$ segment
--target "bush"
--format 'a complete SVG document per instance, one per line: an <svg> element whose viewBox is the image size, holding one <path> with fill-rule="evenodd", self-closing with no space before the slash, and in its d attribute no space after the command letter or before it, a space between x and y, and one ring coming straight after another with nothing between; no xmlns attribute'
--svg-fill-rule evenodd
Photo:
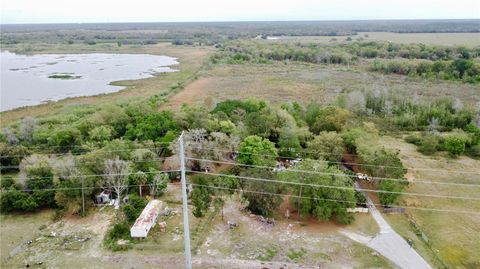
<svg viewBox="0 0 480 269"><path fill-rule="evenodd" d="M129 226L127 223L124 222L120 223L116 223L107 233L104 239L104 245L108 248L114 251L128 250L129 246L128 244L124 245L119 245L118 246L117 241L121 239L126 240L130 239L130 233Z"/></svg>
<svg viewBox="0 0 480 269"><path fill-rule="evenodd" d="M417 145L417 146L421 144L423 139L418 135L414 134L412 135L406 136L404 140L408 143L412 144Z"/></svg>
<svg viewBox="0 0 480 269"><path fill-rule="evenodd" d="M480 145L478 145L471 147L471 148L469 152L472 156L477 157L477 158L480 157Z"/></svg>
<svg viewBox="0 0 480 269"><path fill-rule="evenodd" d="M319 110L314 117L313 123L311 119L306 123L310 121L309 125L310 129L314 134L318 134L322 131L341 131L346 123L346 122L350 115L349 111L344 109L332 106L327 107Z"/></svg>
<svg viewBox="0 0 480 269"><path fill-rule="evenodd" d="M421 139L421 141L418 146L418 151L422 153L422 154L429 155L433 154L437 151L439 143L439 140L437 136L433 135L427 135Z"/></svg>
<svg viewBox="0 0 480 269"><path fill-rule="evenodd" d="M456 156L457 156L465 152L465 145L467 141L464 136L456 135L450 135L445 138L444 145L445 150L447 150L451 155Z"/></svg>
<svg viewBox="0 0 480 269"><path fill-rule="evenodd" d="M5 212L29 212L33 211L37 209L38 205L32 197L28 193L21 191L12 189L7 191L3 191L0 196L0 211Z"/></svg>
<svg viewBox="0 0 480 269"><path fill-rule="evenodd" d="M311 157L315 159L324 159L333 162L337 162L341 160L343 155L344 150L344 146L343 141L341 136L335 132L322 132L313 139L313 140L307 143L307 148L309 151Z"/></svg>
<svg viewBox="0 0 480 269"><path fill-rule="evenodd" d="M75 128L71 127L64 127L66 128L61 128L53 132L53 134L47 139L49 144L47 145L56 147L55 150L60 152L64 151L64 152L76 145L78 145L81 141L81 134L79 130Z"/></svg>
<svg viewBox="0 0 480 269"><path fill-rule="evenodd" d="M128 222L132 222L136 220L143 210L145 208L146 204L145 200L135 194L131 194L130 196L129 194L128 204L123 206L123 211L125 215Z"/></svg>
<svg viewBox="0 0 480 269"><path fill-rule="evenodd" d="M394 203L400 195L400 191L401 193L403 189L403 186L397 182L390 180L382 180L380 183L379 189L382 191L387 191L385 192L379 192L378 194L380 201L383 206L388 206L386 207L393 205ZM393 193L388 193L390 192L395 192Z"/></svg>

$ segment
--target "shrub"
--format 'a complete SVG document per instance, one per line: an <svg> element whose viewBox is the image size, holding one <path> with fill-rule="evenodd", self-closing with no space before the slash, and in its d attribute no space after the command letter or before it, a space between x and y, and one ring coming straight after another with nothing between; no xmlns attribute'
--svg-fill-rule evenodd
<svg viewBox="0 0 480 269"><path fill-rule="evenodd" d="M397 182L389 180L383 180L380 182L379 189L382 191L387 191L385 192L379 192L379 194L378 194L381 204L385 206L389 206L393 205L396 200L400 195L400 193L403 189L402 185ZM390 192L394 192L395 193L390 193Z"/></svg>
<svg viewBox="0 0 480 269"><path fill-rule="evenodd" d="M435 153L437 151L439 143L439 140L437 136L433 135L426 135L421 141L418 146L418 151L426 155L430 155Z"/></svg>
<svg viewBox="0 0 480 269"><path fill-rule="evenodd" d="M413 144L418 146L419 145L422 143L422 139L419 135L413 134L414 135L410 135L406 137L405 138L404 140L408 143Z"/></svg>
<svg viewBox="0 0 480 269"><path fill-rule="evenodd" d="M122 222L120 223L116 223L107 233L104 239L104 245L108 248L114 251L128 250L129 246L128 244L124 245L119 245L118 246L117 241L121 239L127 240L130 239L130 232L128 223Z"/></svg>
<svg viewBox="0 0 480 269"><path fill-rule="evenodd" d="M145 200L135 194L131 194L130 196L129 194L128 204L124 205L123 207L123 211L126 217L127 221L132 222L136 220L143 210L145 208L146 204Z"/></svg>
<svg viewBox="0 0 480 269"><path fill-rule="evenodd" d="M324 159L333 162L337 162L341 160L343 155L344 150L344 146L343 141L341 136L335 132L322 132L313 139L313 140L307 143L307 148L310 152L310 156L315 159Z"/></svg>
<svg viewBox="0 0 480 269"><path fill-rule="evenodd" d="M471 146L470 153L471 155L475 157L480 157L480 145L476 145L472 147Z"/></svg>
<svg viewBox="0 0 480 269"><path fill-rule="evenodd" d="M467 141L464 136L456 135L450 135L445 138L444 145L445 150L447 150L451 155L456 156L460 155L461 154L465 151L465 145Z"/></svg>
<svg viewBox="0 0 480 269"><path fill-rule="evenodd" d="M0 194L0 211L5 212L28 212L33 211L38 208L38 204L35 201L32 196L25 192L11 189L12 190L4 191Z"/></svg>
<svg viewBox="0 0 480 269"><path fill-rule="evenodd" d="M274 144L267 139L254 135L246 137L240 144L239 151L238 162L243 164L254 165L275 165L275 156L277 155L277 151Z"/></svg>

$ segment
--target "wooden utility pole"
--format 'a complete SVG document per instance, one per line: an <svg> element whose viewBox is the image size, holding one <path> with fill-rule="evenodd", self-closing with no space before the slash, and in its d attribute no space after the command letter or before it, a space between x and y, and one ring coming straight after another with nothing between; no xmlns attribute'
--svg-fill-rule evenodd
<svg viewBox="0 0 480 269"><path fill-rule="evenodd" d="M182 195L183 213L184 227L184 231L185 253L185 269L191 269L192 267L191 257L190 242L189 224L188 217L187 195L186 191L185 158L184 154L184 150L183 131L179 138L180 155L181 169L181 173Z"/></svg>

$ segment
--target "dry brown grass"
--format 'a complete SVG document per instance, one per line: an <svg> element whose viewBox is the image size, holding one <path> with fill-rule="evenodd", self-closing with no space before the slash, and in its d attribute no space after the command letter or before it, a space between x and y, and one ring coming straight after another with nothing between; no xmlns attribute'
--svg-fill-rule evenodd
<svg viewBox="0 0 480 269"><path fill-rule="evenodd" d="M254 97L276 103L295 101L306 103L313 101L319 102L324 104L333 102L338 94L345 91L372 89L388 89L401 95L411 96L415 94L429 100L442 97L451 96L461 99L465 104L473 104L480 100L480 90L478 86L465 84L457 82L439 81L431 81L396 75L384 75L376 73L366 72L363 65L358 67L330 66L307 64L292 64L275 63L266 65L254 64L232 65L217 65L203 74L202 78L186 87L185 90L175 95L167 105L168 108L177 107L183 103L203 104L208 99L213 99L213 103L229 99L244 99Z"/></svg>

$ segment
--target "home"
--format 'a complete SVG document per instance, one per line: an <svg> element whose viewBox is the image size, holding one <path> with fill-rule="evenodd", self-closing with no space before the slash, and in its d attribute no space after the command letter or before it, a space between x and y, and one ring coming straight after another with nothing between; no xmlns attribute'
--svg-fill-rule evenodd
<svg viewBox="0 0 480 269"><path fill-rule="evenodd" d="M146 206L131 228L130 232L132 238L146 238L150 230L155 224L157 220L161 210L162 202L158 200L151 200Z"/></svg>

